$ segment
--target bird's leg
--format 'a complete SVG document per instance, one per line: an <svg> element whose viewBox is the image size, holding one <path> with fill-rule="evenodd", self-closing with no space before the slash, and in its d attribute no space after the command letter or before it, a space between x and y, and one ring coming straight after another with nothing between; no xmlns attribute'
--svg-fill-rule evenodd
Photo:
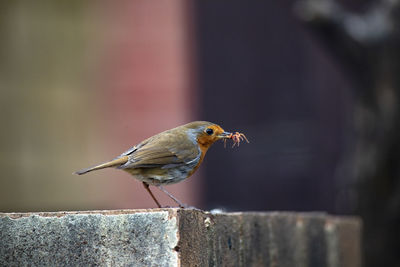
<svg viewBox="0 0 400 267"><path fill-rule="evenodd" d="M166 194L179 205L179 207L183 208L187 208L188 206L185 204L181 202L170 193L166 190L160 185L157 186L157 187Z"/></svg>
<svg viewBox="0 0 400 267"><path fill-rule="evenodd" d="M158 208L162 208L160 204L153 194L149 187L149 184L148 184L144 182L143 183L143 184L146 190L148 191L152 198L156 203L158 207Z"/></svg>

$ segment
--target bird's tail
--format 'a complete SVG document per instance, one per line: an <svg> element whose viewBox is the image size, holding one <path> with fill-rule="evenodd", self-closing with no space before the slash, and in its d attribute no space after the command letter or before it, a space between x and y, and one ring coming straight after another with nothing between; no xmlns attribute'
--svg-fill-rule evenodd
<svg viewBox="0 0 400 267"><path fill-rule="evenodd" d="M80 175L85 174L89 172L97 170L106 168L119 166L127 162L128 160L128 156L123 156L125 157L121 157L108 162L103 163L95 166L80 170L73 173L74 174Z"/></svg>

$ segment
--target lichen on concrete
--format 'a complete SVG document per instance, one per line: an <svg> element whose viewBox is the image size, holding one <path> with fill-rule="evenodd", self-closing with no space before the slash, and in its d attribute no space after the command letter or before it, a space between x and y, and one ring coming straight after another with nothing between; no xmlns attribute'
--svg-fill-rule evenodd
<svg viewBox="0 0 400 267"><path fill-rule="evenodd" d="M18 265L51 266L156 266L176 266L171 263L178 261L178 254L174 249L178 242L177 237L177 231L176 216L171 216L168 210L148 213L136 212L129 214L67 214L61 217L53 216L42 216L34 214L16 219L6 216L1 217L0 230L0 266Z"/></svg>

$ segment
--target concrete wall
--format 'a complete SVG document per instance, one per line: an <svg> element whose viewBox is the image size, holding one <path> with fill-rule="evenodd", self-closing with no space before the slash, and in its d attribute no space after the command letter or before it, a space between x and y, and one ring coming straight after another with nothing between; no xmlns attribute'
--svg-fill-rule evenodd
<svg viewBox="0 0 400 267"><path fill-rule="evenodd" d="M25 265L44 266L205 266L303 266L355 267L361 266L360 241L361 223L359 219L352 217L336 217L318 213L256 212L223 213L213 214L199 210L183 209L153 209L151 210L125 210L41 213L0 213L0 266L21 266Z"/></svg>

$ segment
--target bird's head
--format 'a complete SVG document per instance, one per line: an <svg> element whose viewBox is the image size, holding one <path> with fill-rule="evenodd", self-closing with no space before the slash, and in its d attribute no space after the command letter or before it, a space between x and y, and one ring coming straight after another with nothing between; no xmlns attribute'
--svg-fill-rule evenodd
<svg viewBox="0 0 400 267"><path fill-rule="evenodd" d="M195 121L184 126L188 129L189 135L200 147L203 152L206 152L211 145L218 140L223 139L229 139L232 134L223 130L220 126L214 123L203 121Z"/></svg>

